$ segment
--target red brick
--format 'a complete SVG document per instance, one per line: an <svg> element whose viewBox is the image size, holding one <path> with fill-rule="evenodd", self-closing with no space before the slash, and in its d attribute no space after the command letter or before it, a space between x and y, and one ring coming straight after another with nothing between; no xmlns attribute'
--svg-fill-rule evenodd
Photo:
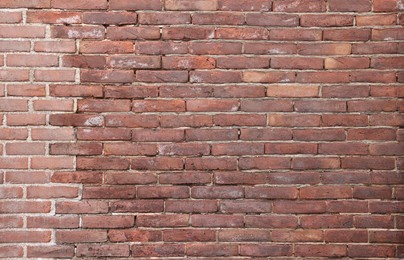
<svg viewBox="0 0 404 260"><path fill-rule="evenodd" d="M347 255L347 246L345 245L330 245L304 244L306 245L301 244L303 245L295 245L295 254L296 256L305 257L343 257Z"/></svg>
<svg viewBox="0 0 404 260"><path fill-rule="evenodd" d="M395 40L400 40L404 39L404 30L403 30L399 28L387 28L385 29L383 28L379 29L372 29L372 40L377 41L389 40L387 41Z"/></svg>
<svg viewBox="0 0 404 260"><path fill-rule="evenodd" d="M351 187L343 186L328 186L324 185L324 186L302 187L300 190L300 198L305 199L347 199L352 198L352 189Z"/></svg>
<svg viewBox="0 0 404 260"><path fill-rule="evenodd" d="M135 245L137 244L133 245L131 250L132 254L132 256L137 257L144 257L148 258L153 257L167 257L184 256L185 252L185 245L181 244L165 244L145 245L147 244L141 245Z"/></svg>
<svg viewBox="0 0 404 260"><path fill-rule="evenodd" d="M188 53L188 44L185 42L168 42L144 41L142 42L136 42L135 47L135 53L140 54L148 54L152 55L165 54L184 54Z"/></svg>
<svg viewBox="0 0 404 260"><path fill-rule="evenodd" d="M28 158L14 157L8 157L2 156L4 157L0 158L0 168L7 169L28 169Z"/></svg>
<svg viewBox="0 0 404 260"><path fill-rule="evenodd" d="M242 82L242 73L238 71L226 71L215 70L211 71L191 71L189 75L189 79L191 83L238 83Z"/></svg>
<svg viewBox="0 0 404 260"><path fill-rule="evenodd" d="M22 193L23 193L22 189L18 187L3 187L1 188L0 189L0 198L5 199L17 198L21 198L23 197Z"/></svg>
<svg viewBox="0 0 404 260"><path fill-rule="evenodd" d="M160 0L151 0L146 2L142 0L126 1L128 0L111 0L109 4L110 5L110 9L115 10L162 10L162 1Z"/></svg>
<svg viewBox="0 0 404 260"><path fill-rule="evenodd" d="M56 239L57 243L78 243L99 242L106 242L107 240L107 231L97 230L57 230L55 236L56 234Z"/></svg>
<svg viewBox="0 0 404 260"><path fill-rule="evenodd" d="M133 43L128 41L94 41L89 41L83 40L80 44L80 53L93 54L97 53L102 54L106 53L111 54L130 53L134 51Z"/></svg>
<svg viewBox="0 0 404 260"><path fill-rule="evenodd" d="M240 25L244 24L245 20L244 15L240 13L234 12L228 12L224 13L194 13L192 16L192 22L193 24L204 25Z"/></svg>
<svg viewBox="0 0 404 260"><path fill-rule="evenodd" d="M71 228L78 228L80 220L79 217L75 216L38 216L32 217L34 216L30 217L27 217L27 227L30 228L58 228L62 229Z"/></svg>
<svg viewBox="0 0 404 260"><path fill-rule="evenodd" d="M189 198L189 188L187 187L165 187L150 186L146 187L138 187L137 190L137 197L140 198L150 199L155 198L172 198L176 199L185 198Z"/></svg>
<svg viewBox="0 0 404 260"><path fill-rule="evenodd" d="M349 245L348 248L348 256L351 257L394 257L395 255L395 248L394 246L382 245Z"/></svg>
<svg viewBox="0 0 404 260"><path fill-rule="evenodd" d="M403 2L400 0L375 0L373 4L374 5L373 7L375 12L380 12L387 11L387 12L400 10L404 9L399 4Z"/></svg>
<svg viewBox="0 0 404 260"><path fill-rule="evenodd" d="M74 41L72 40L60 40L56 41L36 41L34 44L34 50L37 52L47 52L66 53L74 53L76 50L76 46Z"/></svg>
<svg viewBox="0 0 404 260"><path fill-rule="evenodd" d="M220 212L225 213L267 213L272 212L272 204L270 201L254 200L250 199L248 200L242 200L244 201L236 200L221 200L220 205Z"/></svg>
<svg viewBox="0 0 404 260"><path fill-rule="evenodd" d="M323 63L324 63L323 59L315 58L303 58L295 57L291 58L285 57L275 57L271 59L271 68L282 69L323 69Z"/></svg>
<svg viewBox="0 0 404 260"><path fill-rule="evenodd" d="M300 223L303 228L309 228L313 229L320 228L349 228L353 227L353 217L348 215L325 215L315 216L309 215L311 216L301 216L300 219Z"/></svg>
<svg viewBox="0 0 404 260"><path fill-rule="evenodd" d="M163 127L171 128L176 127L174 128L181 127L195 127L212 126L213 124L213 120L211 115L200 115L194 114L196 115L162 115L160 118L160 126Z"/></svg>
<svg viewBox="0 0 404 260"><path fill-rule="evenodd" d="M271 239L271 232L268 231L270 230L254 229L246 229L242 230L238 229L223 229L225 230L220 230L218 233L218 239L219 241L230 242L244 242L259 241L257 242L267 241Z"/></svg>
<svg viewBox="0 0 404 260"><path fill-rule="evenodd" d="M39 81L39 82L43 81L48 82L74 82L75 80L75 70L71 69L55 70L43 70L38 69L34 71L34 75L35 81Z"/></svg>
<svg viewBox="0 0 404 260"><path fill-rule="evenodd" d="M5 179L6 177L5 181L8 183L15 184L34 184L45 183L49 183L50 175L49 173L42 171L37 171L33 172L33 171L29 172L25 172L21 171L21 172L16 171L16 172L12 171L8 171L6 174Z"/></svg>
<svg viewBox="0 0 404 260"><path fill-rule="evenodd" d="M160 142L169 141L176 142L184 140L184 130L176 129L149 129L151 130L143 129L136 129L132 130L132 140L134 141L151 142Z"/></svg>
<svg viewBox="0 0 404 260"><path fill-rule="evenodd" d="M326 9L326 2L323 0L310 0L306 1L302 0L289 0L283 1L275 0L273 4L273 11L278 12L324 12Z"/></svg>
<svg viewBox="0 0 404 260"><path fill-rule="evenodd" d="M146 56L137 56L115 55L113 56L107 57L107 66L113 68L135 68L139 69L146 68L144 69L151 68L159 68L161 67L160 63L160 57Z"/></svg>
<svg viewBox="0 0 404 260"><path fill-rule="evenodd" d="M186 71L176 71L172 70L172 71L168 70L162 71L137 70L136 73L136 80L142 82L158 83L173 82L184 83L188 81L188 72Z"/></svg>
<svg viewBox="0 0 404 260"><path fill-rule="evenodd" d="M327 58L326 57L324 67L325 65L325 69L362 69L369 68L369 63L370 63L368 58L356 57L355 58L351 57L340 57L338 58Z"/></svg>
<svg viewBox="0 0 404 260"><path fill-rule="evenodd" d="M33 103L34 110L39 111L64 111L69 112L69 111L73 112L73 108L74 104L73 100L34 100Z"/></svg>
<svg viewBox="0 0 404 260"><path fill-rule="evenodd" d="M218 55L223 54L221 55L230 54L240 54L242 49L242 44L237 42L220 42L216 43L208 42L191 42L189 45L189 51L191 54L198 55Z"/></svg>
<svg viewBox="0 0 404 260"><path fill-rule="evenodd" d="M125 159L117 158L92 158L80 157L78 158L77 159L77 169L90 170L88 169L95 170L108 170L106 169L115 170L128 170L130 165L129 160Z"/></svg>
<svg viewBox="0 0 404 260"><path fill-rule="evenodd" d="M158 93L158 90L156 86L124 86L120 85L122 86L105 86L104 90L106 99L107 98L140 98L153 97L157 97Z"/></svg>
<svg viewBox="0 0 404 260"><path fill-rule="evenodd" d="M62 140L69 141L74 140L74 132L72 128L34 128L31 133L33 141L34 140Z"/></svg>
<svg viewBox="0 0 404 260"><path fill-rule="evenodd" d="M271 234L272 241L279 242L318 242L323 241L324 238L323 231L319 230L296 230L292 231L284 230L273 230Z"/></svg>
<svg viewBox="0 0 404 260"><path fill-rule="evenodd" d="M107 30L107 39L118 40L155 40L160 38L160 31L158 27L139 27L126 26L122 27L109 27Z"/></svg>
<svg viewBox="0 0 404 260"><path fill-rule="evenodd" d="M32 23L40 23L61 24L80 24L82 21L82 17L81 13L77 12L54 11L28 11L27 14L27 22Z"/></svg>
<svg viewBox="0 0 404 260"><path fill-rule="evenodd" d="M265 0L256 0L252 2L253 1L246 0L242 0L235 2L231 0L218 0L219 8L219 10L228 11L256 11L261 12L270 11L271 9L271 1Z"/></svg>
<svg viewBox="0 0 404 260"><path fill-rule="evenodd" d="M3 228L21 228L23 225L23 221L22 217L17 217L7 216L3 216L5 217L0 217L1 222L0 223L0 227Z"/></svg>
<svg viewBox="0 0 404 260"><path fill-rule="evenodd" d="M218 0L197 0L190 2L186 0L167 0L165 3L165 9L167 10L171 10L182 11L187 10L206 11L217 10L218 6Z"/></svg>
<svg viewBox="0 0 404 260"><path fill-rule="evenodd" d="M319 126L320 124L320 116L318 115L308 115L276 114L271 114L273 115L269 115L269 125L274 126Z"/></svg>
<svg viewBox="0 0 404 260"><path fill-rule="evenodd" d="M240 110L242 111L253 112L277 112L292 111L293 109L293 104L291 101L285 100L264 100L257 99L253 100L242 100L241 102L241 106Z"/></svg>
<svg viewBox="0 0 404 260"><path fill-rule="evenodd" d="M45 125L46 121L46 115L44 114L33 113L31 114L12 114L6 115L6 119L8 127L9 126L26 126L30 125L32 126Z"/></svg>
<svg viewBox="0 0 404 260"><path fill-rule="evenodd" d="M290 168L291 161L290 158L286 157L244 157L239 159L239 168L243 170L251 170L256 169L260 170L271 169L286 169Z"/></svg>
<svg viewBox="0 0 404 260"><path fill-rule="evenodd" d="M244 53L253 54L265 54L269 55L288 54L292 54L296 53L296 46L295 44L285 43L277 43L255 42L245 42L244 45Z"/></svg>
<svg viewBox="0 0 404 260"><path fill-rule="evenodd" d="M132 159L131 164L132 169L143 170L163 170L167 171L171 170L182 170L183 168L183 161L181 158L161 157L158 157L154 158L136 158Z"/></svg>
<svg viewBox="0 0 404 260"><path fill-rule="evenodd" d="M300 25L303 27L338 27L353 26L354 19L354 15L334 14L305 14L300 16Z"/></svg>
<svg viewBox="0 0 404 260"><path fill-rule="evenodd" d="M134 113L135 112L184 112L185 110L185 101L181 100L140 100L138 101L133 101L132 105Z"/></svg>
<svg viewBox="0 0 404 260"><path fill-rule="evenodd" d="M217 28L215 32L215 38L220 39L233 39L252 40L267 40L269 36L269 33L267 29L263 28L244 28L230 27L228 28Z"/></svg>
<svg viewBox="0 0 404 260"><path fill-rule="evenodd" d="M107 9L107 0L89 0L84 6L81 1L77 0L73 0L68 2L61 0L52 0L51 5L52 8L65 9L92 9L90 10L97 9Z"/></svg>
<svg viewBox="0 0 404 260"><path fill-rule="evenodd" d="M238 138L238 131L235 129L187 129L185 132L187 142L188 141L218 141L233 140L237 140Z"/></svg>
<svg viewBox="0 0 404 260"><path fill-rule="evenodd" d="M319 147L319 153L322 154L342 154L346 155L350 154L357 155L364 155L368 154L368 145L366 144L349 142L351 143L328 143L320 144Z"/></svg>
<svg viewBox="0 0 404 260"><path fill-rule="evenodd" d="M103 68L106 66L106 62L104 57L96 56L73 55L67 55L62 57L62 61L63 67L67 67L88 68Z"/></svg>
<svg viewBox="0 0 404 260"><path fill-rule="evenodd" d="M204 242L215 241L216 239L216 230L198 229L192 228L194 229L179 229L167 230L163 231L164 241L169 242Z"/></svg>
<svg viewBox="0 0 404 260"><path fill-rule="evenodd" d="M55 156L51 157L51 156L47 157L43 156L44 157L33 157L31 160L31 168L36 169L70 169L74 168L74 166L73 157L57 157Z"/></svg>
<svg viewBox="0 0 404 260"><path fill-rule="evenodd" d="M353 82L360 82L381 83L393 83L397 80L396 79L395 73L387 72L371 71L373 72L365 71L355 71L351 73L350 81Z"/></svg>
<svg viewBox="0 0 404 260"><path fill-rule="evenodd" d="M272 244L264 244L262 243L258 245L250 244L244 244L240 245L240 255L244 256L257 257L279 256L281 257L286 256L291 256L292 254L292 248L290 245Z"/></svg>
<svg viewBox="0 0 404 260"><path fill-rule="evenodd" d="M94 198L103 199L132 199L136 197L136 188L134 187L120 186L114 187L116 186L109 186L105 187L84 187L83 189L83 193L82 197L85 199L96 199Z"/></svg>
<svg viewBox="0 0 404 260"><path fill-rule="evenodd" d="M5 149L7 154L10 155L44 155L45 153L45 144L43 143L7 143Z"/></svg>
<svg viewBox="0 0 404 260"><path fill-rule="evenodd" d="M210 153L210 147L208 144L196 143L182 143L178 144L159 144L158 147L158 153L161 155L170 155L168 156L176 155L189 156L191 155L196 156L209 155Z"/></svg>
<svg viewBox="0 0 404 260"><path fill-rule="evenodd" d="M111 230L108 235L110 240L113 242L125 242L129 241L140 242L157 241L161 240L161 232L157 231L135 230L124 230L126 231ZM133 221L133 216L132 218L132 223Z"/></svg>
<svg viewBox="0 0 404 260"><path fill-rule="evenodd" d="M210 214L210 215L205 214L203 215L192 215L191 218L192 226L195 227L221 227L219 228L243 227L244 225L242 216L226 215L214 215Z"/></svg>
<svg viewBox="0 0 404 260"><path fill-rule="evenodd" d="M396 23L397 18L395 15L391 14L385 14L381 15L371 15L357 16L356 18L356 22L358 26L372 26L395 25Z"/></svg>
<svg viewBox="0 0 404 260"><path fill-rule="evenodd" d="M27 249L27 256L30 258L40 257L59 258L70 258L74 256L74 250L75 252L74 246L60 245L54 245L52 246L28 246Z"/></svg>
<svg viewBox="0 0 404 260"><path fill-rule="evenodd" d="M341 141L345 140L346 137L345 130L341 128L337 128L333 129L299 129L293 130L293 140L304 141Z"/></svg>
<svg viewBox="0 0 404 260"><path fill-rule="evenodd" d="M0 37L3 38L44 38L45 36L45 27L43 26L27 25L9 26L5 25L0 25Z"/></svg>
<svg viewBox="0 0 404 260"><path fill-rule="evenodd" d="M105 201L88 200L84 200L82 201L58 201L56 204L56 213L61 214L92 214L107 213L108 211L108 203Z"/></svg>
<svg viewBox="0 0 404 260"><path fill-rule="evenodd" d="M198 203L195 203L195 200L169 200L165 202L165 211L167 212L182 213L203 213L216 212L218 207L217 204L216 200L208 200L198 201Z"/></svg>
<svg viewBox="0 0 404 260"><path fill-rule="evenodd" d="M227 187L193 187L191 190L191 196L192 198L201 199L212 199L219 198L223 199L240 198L244 197L244 193L242 188L240 187L233 187L229 186Z"/></svg>
<svg viewBox="0 0 404 260"><path fill-rule="evenodd" d="M322 97L327 98L351 98L368 97L370 93L370 87L365 85L352 87L353 86L346 86L340 85L342 86L323 86L322 89Z"/></svg>
<svg viewBox="0 0 404 260"><path fill-rule="evenodd" d="M162 62L162 64L163 68L168 69L207 69L214 68L216 63L215 59L207 57L201 56L170 56L166 57L163 57Z"/></svg>
<svg viewBox="0 0 404 260"><path fill-rule="evenodd" d="M157 214L153 215L143 215L141 214L136 216L136 224L141 227L156 227L154 228L163 227L181 227L188 226L189 220L189 215L181 214L158 215ZM202 216L200 215L195 215L198 216Z"/></svg>
<svg viewBox="0 0 404 260"><path fill-rule="evenodd" d="M350 114L325 114L321 116L322 125L325 126L367 126L368 124L368 116L366 115Z"/></svg>
<svg viewBox="0 0 404 260"><path fill-rule="evenodd" d="M322 40L322 31L315 29L271 29L270 31L269 38L270 40L283 41L318 41Z"/></svg>
<svg viewBox="0 0 404 260"><path fill-rule="evenodd" d="M82 227L87 228L124 228L133 227L135 222L134 220L135 220L133 216L127 216L121 215L123 216L83 216L82 219Z"/></svg>
<svg viewBox="0 0 404 260"><path fill-rule="evenodd" d="M392 216L381 216L357 215L359 216L354 216L354 226L357 228L392 228L394 224L393 225L393 221L394 221Z"/></svg>
<svg viewBox="0 0 404 260"><path fill-rule="evenodd" d="M110 114L112 115L106 115L106 126L115 127L123 127L140 128L138 127L147 128L151 128L156 127L159 125L158 121L158 117L155 115L129 115L131 114L125 115L114 115Z"/></svg>
<svg viewBox="0 0 404 260"><path fill-rule="evenodd" d="M265 153L268 154L316 154L317 152L317 146L316 144L306 143L268 143L266 144L265 145Z"/></svg>
<svg viewBox="0 0 404 260"><path fill-rule="evenodd" d="M386 128L368 128L364 129L348 129L348 133L347 138L349 140L395 140L396 136L396 133L394 129Z"/></svg>
<svg viewBox="0 0 404 260"><path fill-rule="evenodd" d="M273 212L276 213L284 213L288 214L293 213L305 214L310 213L324 213L326 210L326 205L324 201L275 201L273 205Z"/></svg>
<svg viewBox="0 0 404 260"><path fill-rule="evenodd" d="M348 72L337 72L320 71L316 72L298 72L296 78L296 82L303 83L346 83L350 81L350 76Z"/></svg>
<svg viewBox="0 0 404 260"><path fill-rule="evenodd" d="M50 88L50 94L51 96L62 97L102 97L103 95L102 86L82 85L51 85Z"/></svg>
<svg viewBox="0 0 404 260"><path fill-rule="evenodd" d="M90 12L88 13L83 13L83 23L94 24L114 24L118 25L133 24L137 22L137 17L136 13L128 12Z"/></svg>
<svg viewBox="0 0 404 260"><path fill-rule="evenodd" d="M50 6L50 0L21 0L17 1L11 0L4 0L6 1L2 1L0 5L1 8L49 8Z"/></svg>
<svg viewBox="0 0 404 260"><path fill-rule="evenodd" d="M137 174L122 172L110 172L105 174L105 183L108 184L119 184L117 185L123 184L121 185L128 184L150 184L155 183L157 182L157 178L154 174L150 173L135 173Z"/></svg>
<svg viewBox="0 0 404 260"><path fill-rule="evenodd" d="M246 24L249 25L257 26L274 27L291 27L298 26L299 22L299 19L297 15L281 14L256 13L249 13L247 14L246 15Z"/></svg>
<svg viewBox="0 0 404 260"><path fill-rule="evenodd" d="M357 54L377 54L375 53L382 54L386 54L397 53L397 45L398 44L394 43L385 42L387 43L380 42L382 43L374 42L368 42L364 43L354 43L352 46L352 53Z"/></svg>
<svg viewBox="0 0 404 260"><path fill-rule="evenodd" d="M156 13L158 12L154 13L146 12L148 13L139 13L139 24L153 25L172 24L187 24L191 23L191 15L186 13L172 12Z"/></svg>
<svg viewBox="0 0 404 260"><path fill-rule="evenodd" d="M308 44L298 44L297 47L297 52L298 54L307 55L347 55L351 54L351 50L352 48L351 44L333 43L312 43Z"/></svg>
<svg viewBox="0 0 404 260"><path fill-rule="evenodd" d="M51 179L52 182L57 183L101 183L102 181L102 173L100 172L84 172L76 171L72 172L64 171L59 171L61 172L56 172L52 174Z"/></svg>
<svg viewBox="0 0 404 260"><path fill-rule="evenodd" d="M327 206L327 212L336 213L367 213L368 211L368 202L366 201L357 201L355 200L351 201L348 200L344 201L330 201Z"/></svg>
<svg viewBox="0 0 404 260"><path fill-rule="evenodd" d="M372 2L369 0L361 0L354 3L348 0L330 0L329 5L330 11L345 12L366 12L370 11L372 6Z"/></svg>
<svg viewBox="0 0 404 260"><path fill-rule="evenodd" d="M51 232L49 231L1 231L0 234L0 242L3 243L43 243L50 242L51 236Z"/></svg>
<svg viewBox="0 0 404 260"><path fill-rule="evenodd" d="M189 256L198 256L213 257L234 256L238 255L238 249L237 245L231 244L211 244L205 243L203 244L187 244L187 248L186 248L188 257Z"/></svg>
<svg viewBox="0 0 404 260"><path fill-rule="evenodd" d="M86 82L107 83L130 83L134 81L135 81L134 71L124 70L86 70L82 69L80 73L80 77L82 82Z"/></svg>
<svg viewBox="0 0 404 260"><path fill-rule="evenodd" d="M113 245L86 245L82 244L77 246L77 256L104 257L128 257L130 253L130 250L129 245L119 245L121 244Z"/></svg>
<svg viewBox="0 0 404 260"><path fill-rule="evenodd" d="M2 69L2 71L0 71L0 80L3 81L28 81L29 79L29 71L25 69Z"/></svg>
<svg viewBox="0 0 404 260"><path fill-rule="evenodd" d="M204 184L211 183L211 175L210 173L202 172L190 172L184 173L179 172L175 173L163 173L159 175L159 182L162 184Z"/></svg>

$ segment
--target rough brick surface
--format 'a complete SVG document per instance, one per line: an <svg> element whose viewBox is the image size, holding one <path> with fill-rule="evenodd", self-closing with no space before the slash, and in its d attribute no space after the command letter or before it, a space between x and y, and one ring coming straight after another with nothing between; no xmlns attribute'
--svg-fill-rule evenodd
<svg viewBox="0 0 404 260"><path fill-rule="evenodd" d="M404 259L404 178L402 172L404 168L404 117L404 0L0 0L0 258L11 259L251 259L363 259Z"/></svg>

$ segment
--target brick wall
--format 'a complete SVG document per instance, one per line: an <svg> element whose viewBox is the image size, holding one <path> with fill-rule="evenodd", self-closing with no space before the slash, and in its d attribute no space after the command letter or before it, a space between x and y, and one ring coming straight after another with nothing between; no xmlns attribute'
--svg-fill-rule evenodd
<svg viewBox="0 0 404 260"><path fill-rule="evenodd" d="M404 196L402 129L404 104L404 0L61 0L0 0L0 194L0 258L130 258L134 257L189 258L197 257L239 259L258 257L275 259L336 257L357 258L403 258Z"/></svg>

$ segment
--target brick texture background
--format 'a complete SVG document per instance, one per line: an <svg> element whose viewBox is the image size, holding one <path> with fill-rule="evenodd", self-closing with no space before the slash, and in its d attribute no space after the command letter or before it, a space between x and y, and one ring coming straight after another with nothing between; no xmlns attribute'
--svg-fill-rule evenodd
<svg viewBox="0 0 404 260"><path fill-rule="evenodd" d="M404 75L404 0L0 0L0 257L5 258L64 258L68 259L121 258L204 258L246 259L255 257L265 259L320 258L404 258L404 213L403 145Z"/></svg>

